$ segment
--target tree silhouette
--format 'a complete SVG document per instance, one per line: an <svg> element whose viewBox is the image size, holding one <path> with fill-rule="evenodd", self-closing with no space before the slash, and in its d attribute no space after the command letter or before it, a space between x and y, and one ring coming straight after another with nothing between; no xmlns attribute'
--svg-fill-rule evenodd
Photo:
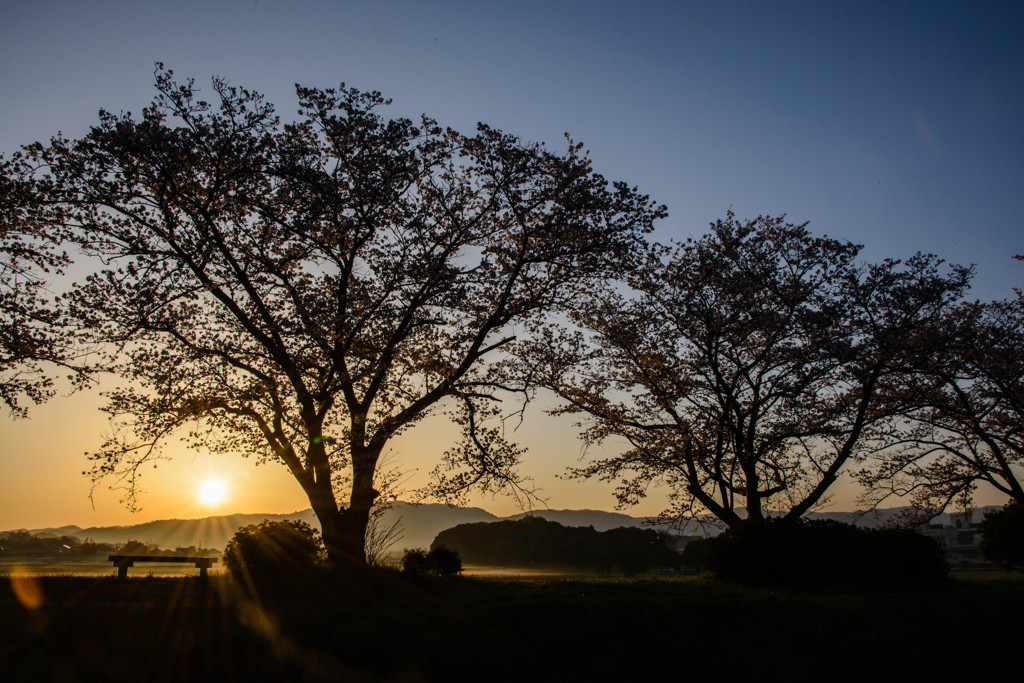
<svg viewBox="0 0 1024 683"><path fill-rule="evenodd" d="M465 429L465 443L446 452L434 492L455 497L473 485L491 491L524 489L515 468L520 452L491 422L501 391L526 391L503 351L549 312L569 307L583 289L627 263L653 221L665 212L635 190L597 175L577 143L560 155L483 125L472 137L441 128L432 120L385 119L380 112L388 103L379 93L297 87L301 118L284 126L262 96L214 78L212 103L202 100L192 80L180 84L158 64L155 100L140 116L101 112L98 124L81 140L56 139L29 152L46 171L40 192L106 267L74 288L71 310L106 351L104 366L129 381L107 396L115 431L93 458L95 478L115 477L132 505L140 465L158 456L161 442L183 433L191 444L284 463L309 498L331 560L363 562L367 518L377 496L374 475L385 443L442 407Z"/></svg>
<svg viewBox="0 0 1024 683"><path fill-rule="evenodd" d="M60 225L60 215L39 198L34 150L14 154L10 159L0 158L0 399L14 416L23 417L28 413L23 398L37 404L52 396L55 391L52 368L64 370L75 389L89 381L86 367L74 356L69 331L59 310L57 298L48 288L48 280L54 275L62 275L70 260L60 246L73 236Z"/></svg>
<svg viewBox="0 0 1024 683"><path fill-rule="evenodd" d="M594 569L608 572L617 567L627 575L634 575L657 566L670 567L678 564L680 556L667 547L665 537L651 529L621 527L599 532L592 527L570 527L538 517L528 516L520 519L461 524L439 532L431 545L432 551L450 547L468 562L495 566L559 566Z"/></svg>
<svg viewBox="0 0 1024 683"><path fill-rule="evenodd" d="M980 527L982 536L981 549L986 558L1003 566L1008 569L1024 569L1024 506L1015 500L999 510L987 513Z"/></svg>
<svg viewBox="0 0 1024 683"><path fill-rule="evenodd" d="M920 517L931 517L956 500L962 507L970 507L978 484L986 484L1024 506L1024 489L1019 468L1024 465L1024 298L1019 291L1014 299L986 303L967 302L951 309L926 331L933 352L920 355L916 364L918 372L896 387L907 407L904 418L891 430L889 446L858 476L868 487L866 498L875 504L893 495L906 496L920 509Z"/></svg>
<svg viewBox="0 0 1024 683"><path fill-rule="evenodd" d="M689 516L708 511L730 526L743 516L757 520L773 509L797 519L820 501L848 463L876 447L877 428L896 415L899 407L882 389L907 370L907 357L923 341L918 333L962 295L970 272L956 267L944 273L937 258L919 255L907 260L860 266L855 261L859 246L809 234L805 226L786 223L783 217L737 221L731 213L704 236L673 248L654 248L646 264L628 275L633 296L612 285L598 290L572 314L575 331L554 325L543 343L528 349L543 379L565 402L556 412L582 416L586 441L626 440L626 451L575 470L576 475L620 482L616 493L622 504L636 503L656 481L669 485L676 507L667 514Z"/></svg>

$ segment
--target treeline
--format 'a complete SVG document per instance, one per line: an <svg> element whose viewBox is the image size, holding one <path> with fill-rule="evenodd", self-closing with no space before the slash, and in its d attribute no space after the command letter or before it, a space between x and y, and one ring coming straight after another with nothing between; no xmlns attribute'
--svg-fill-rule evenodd
<svg viewBox="0 0 1024 683"><path fill-rule="evenodd" d="M99 555L116 551L118 546L106 543L98 543L88 540L84 541L72 536L47 536L35 535L23 530L0 533L0 558L16 555L30 555L50 557L81 557Z"/></svg>
<svg viewBox="0 0 1024 683"><path fill-rule="evenodd" d="M623 527L599 532L590 527L569 527L537 517L526 517L519 520L462 524L439 533L431 545L432 550L442 546L457 551L465 563L502 566L539 566L595 569L603 571L620 571L628 576L659 567L675 567L679 562L679 556L666 545L666 536L649 529Z"/></svg>
<svg viewBox="0 0 1024 683"><path fill-rule="evenodd" d="M216 554L220 552L214 549L191 547L171 550L134 540L130 540L123 544L101 543L66 535L57 537L53 536L34 535L24 530L0 532L0 560L17 556L30 556L60 558L65 557L88 557L105 556L112 553L129 554L159 554L171 556L178 554Z"/></svg>
<svg viewBox="0 0 1024 683"><path fill-rule="evenodd" d="M691 568L709 571L720 580L766 586L828 587L877 586L939 583L947 577L949 567L937 542L912 530L888 528L866 529L830 520L803 520L768 519L747 521L733 526L715 538L696 540L688 543L682 555L682 562Z"/></svg>

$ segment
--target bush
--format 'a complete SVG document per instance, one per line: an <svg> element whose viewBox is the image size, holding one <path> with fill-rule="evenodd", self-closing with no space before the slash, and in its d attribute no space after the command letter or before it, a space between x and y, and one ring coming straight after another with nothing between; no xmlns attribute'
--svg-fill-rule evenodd
<svg viewBox="0 0 1024 683"><path fill-rule="evenodd" d="M707 566L711 550L712 543L714 539L710 538L702 538L698 539L690 540L683 549L680 559L680 563L689 568L697 570L705 570Z"/></svg>
<svg viewBox="0 0 1024 683"><path fill-rule="evenodd" d="M833 587L940 582L946 575L948 568L937 543L910 530L869 530L829 520L801 520L796 522L771 519L743 522L732 527L707 545L707 567L721 580L755 585L811 587Z"/></svg>
<svg viewBox="0 0 1024 683"><path fill-rule="evenodd" d="M323 557L323 546L318 532L305 522L292 520L280 521L265 521L238 529L225 548L223 560L227 571L237 580L275 579L284 575L308 573L321 564Z"/></svg>
<svg viewBox="0 0 1024 683"><path fill-rule="evenodd" d="M1008 569L1019 568L1024 569L1024 506L1019 503L1010 503L1001 510L988 513L980 525L982 538L981 551L987 559Z"/></svg>
<svg viewBox="0 0 1024 683"><path fill-rule="evenodd" d="M462 562L458 552L443 546L436 546L428 552L421 549L406 549L402 559L402 571L406 574L414 576L429 574L441 576L452 576L462 572Z"/></svg>
<svg viewBox="0 0 1024 683"><path fill-rule="evenodd" d="M402 558L401 563L403 573L416 576L425 574L430 571L430 562L425 551L421 549L406 549Z"/></svg>
<svg viewBox="0 0 1024 683"><path fill-rule="evenodd" d="M434 573L441 576L450 576L460 574L463 569L462 561L458 552L444 546L438 546L431 549L427 555L427 558Z"/></svg>
<svg viewBox="0 0 1024 683"><path fill-rule="evenodd" d="M866 540L865 549L866 571L883 581L897 584L936 583L946 579L949 569L941 546L934 540L909 529L876 529L863 531Z"/></svg>

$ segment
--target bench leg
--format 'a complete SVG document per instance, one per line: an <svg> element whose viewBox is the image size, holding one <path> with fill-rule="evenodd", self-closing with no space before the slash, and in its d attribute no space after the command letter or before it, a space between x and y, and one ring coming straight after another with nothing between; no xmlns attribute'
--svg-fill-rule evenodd
<svg viewBox="0 0 1024 683"><path fill-rule="evenodd" d="M118 579L126 579L128 572L128 563L118 563Z"/></svg>

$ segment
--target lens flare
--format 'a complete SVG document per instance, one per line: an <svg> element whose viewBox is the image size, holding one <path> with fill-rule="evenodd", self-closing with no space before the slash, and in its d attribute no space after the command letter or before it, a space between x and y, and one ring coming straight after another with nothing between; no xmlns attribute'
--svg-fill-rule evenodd
<svg viewBox="0 0 1024 683"><path fill-rule="evenodd" d="M40 607L43 601L42 589L40 583L34 576L13 574L10 578L12 590L18 601L27 609L31 611Z"/></svg>

